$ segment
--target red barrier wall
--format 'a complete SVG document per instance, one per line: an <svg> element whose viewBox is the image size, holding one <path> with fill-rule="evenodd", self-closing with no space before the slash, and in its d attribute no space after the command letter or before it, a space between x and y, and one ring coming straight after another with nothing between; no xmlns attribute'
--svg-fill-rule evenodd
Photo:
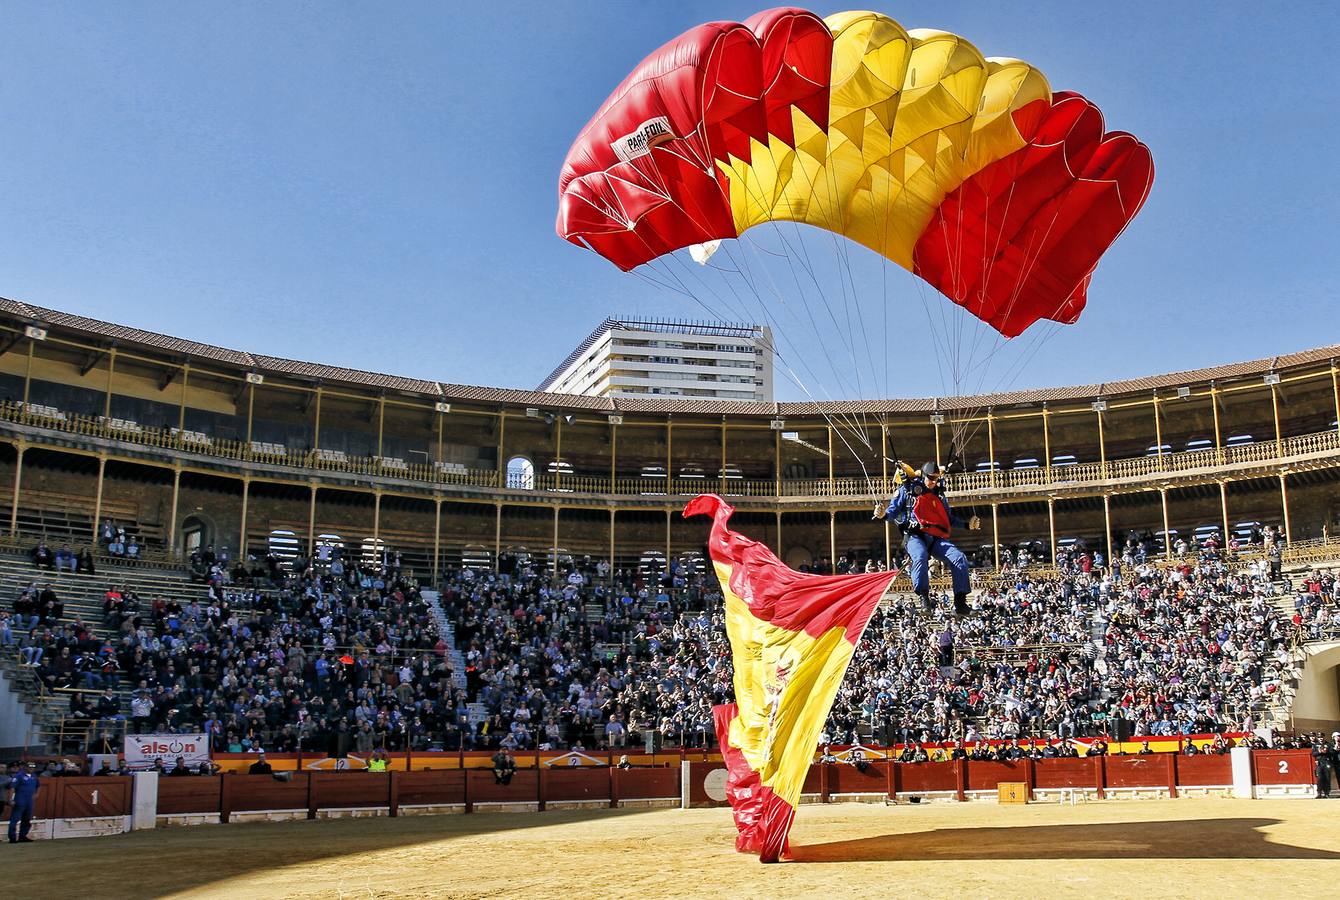
<svg viewBox="0 0 1340 900"><path fill-rule="evenodd" d="M1152 754L1143 756L1109 757L1106 761L1106 786L1115 787L1167 787L1169 783L1169 773L1165 755Z"/></svg>
<svg viewBox="0 0 1340 900"><path fill-rule="evenodd" d="M676 798L680 796L679 768L665 768L618 770L616 774L619 798L624 800L641 799Z"/></svg>
<svg viewBox="0 0 1340 900"><path fill-rule="evenodd" d="M159 779L158 787L157 813L163 815L198 813L218 813L221 808L221 776L176 777L164 777Z"/></svg>
<svg viewBox="0 0 1340 900"><path fill-rule="evenodd" d="M466 802L465 789L466 772L462 770L445 770L441 771L420 771L396 773L399 805L437 805L460 804Z"/></svg>
<svg viewBox="0 0 1340 900"><path fill-rule="evenodd" d="M1096 786L1095 765L1096 760L1088 758L1059 758L1039 760L1035 766L1034 775L1036 788L1047 789L1072 788L1092 788Z"/></svg>
<svg viewBox="0 0 1340 900"><path fill-rule="evenodd" d="M1178 756L1177 761L1177 782L1179 786L1211 786L1232 785L1231 761L1228 755L1210 755L1208 756Z"/></svg>
<svg viewBox="0 0 1340 900"><path fill-rule="evenodd" d="M1315 784L1314 766L1310 750L1265 750L1253 752L1253 783L1265 785L1292 784Z"/></svg>
<svg viewBox="0 0 1340 900"><path fill-rule="evenodd" d="M956 791L959 786L956 765L950 762L928 763L894 764L894 792L907 792L911 793Z"/></svg>
<svg viewBox="0 0 1340 900"><path fill-rule="evenodd" d="M1028 782L1027 762L1021 761L970 761L966 761L967 771L967 789L975 791L995 791L999 782Z"/></svg>
<svg viewBox="0 0 1340 900"><path fill-rule="evenodd" d="M827 766L829 773L829 794L846 793L885 793L887 789L887 763L879 762L871 762L865 772L859 771L855 766L840 764Z"/></svg>

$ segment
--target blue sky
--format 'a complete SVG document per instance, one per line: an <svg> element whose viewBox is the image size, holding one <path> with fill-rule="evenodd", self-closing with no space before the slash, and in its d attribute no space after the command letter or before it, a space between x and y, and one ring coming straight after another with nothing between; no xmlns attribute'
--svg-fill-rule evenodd
<svg viewBox="0 0 1340 900"><path fill-rule="evenodd" d="M446 381L532 387L607 313L707 317L694 303L651 287L554 235L557 172L572 138L622 76L650 51L699 21L746 18L763 4L731 2L322 4L4 3L0 92L0 295L242 349ZM1158 174L1148 205L1099 266L1086 316L1029 356L1012 347L982 387L1032 386L1105 380L1282 353L1337 341L1334 309L1340 182L1335 173L1338 17L1329 5L1191 4L1013 4L908 2L876 5L908 27L937 27L969 36L985 54L1023 57L1046 72L1054 87L1082 90L1103 108L1110 127L1133 131L1152 147ZM866 258L852 270L861 303L891 319L868 323L870 344L803 370L797 358L816 347L797 325L780 338L810 393L921 396L945 390L934 350L924 338L924 296L896 269L886 291L878 262ZM780 398L807 396L782 379Z"/></svg>

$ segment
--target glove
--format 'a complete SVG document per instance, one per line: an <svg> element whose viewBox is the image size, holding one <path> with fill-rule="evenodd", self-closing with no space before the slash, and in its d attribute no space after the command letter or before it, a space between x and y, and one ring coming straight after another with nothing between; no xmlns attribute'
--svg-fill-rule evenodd
<svg viewBox="0 0 1340 900"><path fill-rule="evenodd" d="M877 502L874 507L874 511L872 516L872 520L880 520L886 517L887 505L881 502Z"/></svg>
<svg viewBox="0 0 1340 900"><path fill-rule="evenodd" d="M981 518L975 515L969 519L968 528L969 530L974 531L980 530L981 526Z"/></svg>
<svg viewBox="0 0 1340 900"><path fill-rule="evenodd" d="M907 535L920 535L922 532L922 527L920 523L914 520L910 520L903 525L903 532Z"/></svg>

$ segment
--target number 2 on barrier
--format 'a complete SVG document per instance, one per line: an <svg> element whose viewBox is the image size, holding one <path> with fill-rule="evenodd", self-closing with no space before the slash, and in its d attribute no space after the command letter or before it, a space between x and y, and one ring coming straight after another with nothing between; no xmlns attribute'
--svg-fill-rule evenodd
<svg viewBox="0 0 1340 900"><path fill-rule="evenodd" d="M1287 774L1289 771L1289 766L1287 760L1282 759L1278 761L1278 770L1280 774Z"/></svg>

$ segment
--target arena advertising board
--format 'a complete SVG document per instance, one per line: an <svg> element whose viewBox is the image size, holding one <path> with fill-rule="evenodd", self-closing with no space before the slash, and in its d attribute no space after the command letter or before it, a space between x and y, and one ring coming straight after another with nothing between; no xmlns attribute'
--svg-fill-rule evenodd
<svg viewBox="0 0 1340 900"><path fill-rule="evenodd" d="M206 733L189 734L127 734L125 738L124 755L125 765L132 770L143 770L153 768L155 759L162 759L165 766L170 770L175 764L177 757L182 757L186 765L193 768L210 761L209 742Z"/></svg>

